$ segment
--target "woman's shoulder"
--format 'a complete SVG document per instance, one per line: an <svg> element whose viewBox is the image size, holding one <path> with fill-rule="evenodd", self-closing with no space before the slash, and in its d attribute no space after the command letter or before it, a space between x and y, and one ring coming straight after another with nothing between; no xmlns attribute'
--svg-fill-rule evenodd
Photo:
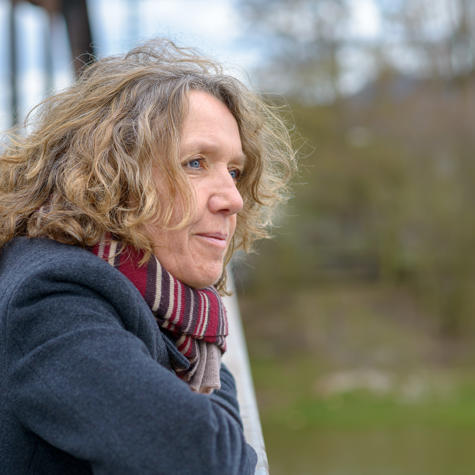
<svg viewBox="0 0 475 475"><path fill-rule="evenodd" d="M58 265L64 261L70 264L75 262L84 263L89 261L94 263L96 259L88 259L93 256L85 249L75 246L63 244L47 238L39 238L17 237L6 244L0 251L0 260L1 270L4 271L5 265L8 269L17 270L23 269L25 272L30 268L35 268L39 266Z"/></svg>
<svg viewBox="0 0 475 475"><path fill-rule="evenodd" d="M85 327L90 324L121 328L140 338L154 355L164 352L165 344L160 342L158 327L149 308L137 289L124 275L88 250L42 238L16 238L3 248L0 255L0 324L25 321L32 318L41 319L41 328L46 328L50 322L53 327L61 320L61 329L66 329L69 321L76 328L80 320ZM31 310L25 318L24 310L26 304ZM10 330L16 325L9 325ZM163 346L162 351L156 346Z"/></svg>
<svg viewBox="0 0 475 475"><path fill-rule="evenodd" d="M25 301L36 302L46 298L51 301L54 297L68 294L70 302L80 306L82 301L91 299L102 305L112 309L123 319L146 320L154 328L154 320L148 307L135 286L121 273L106 262L87 250L79 247L64 244L45 238L29 238L19 237L10 242L0 250L0 307L16 301L18 305Z"/></svg>
<svg viewBox="0 0 475 475"><path fill-rule="evenodd" d="M43 280L70 281L97 284L108 281L120 281L132 290L134 286L128 285L127 279L104 261L98 258L86 249L76 246L64 244L45 238L36 238L18 237L6 244L0 251L0 280L3 284L10 282L17 284L26 279L33 279L39 283Z"/></svg>

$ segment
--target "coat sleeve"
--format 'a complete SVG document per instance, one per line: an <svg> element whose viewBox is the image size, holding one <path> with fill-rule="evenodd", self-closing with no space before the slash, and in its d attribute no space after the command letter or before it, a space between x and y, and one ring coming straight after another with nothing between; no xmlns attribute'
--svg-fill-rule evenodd
<svg viewBox="0 0 475 475"><path fill-rule="evenodd" d="M222 389L214 392L211 396L193 393L179 378L155 360L142 340L124 327L120 311L93 287L71 279L67 282L50 273L25 281L11 297L7 310L7 352L9 356L9 397L16 416L23 426L53 446L79 459L89 461L93 474L254 474L256 453L244 440L232 375L223 367L221 371Z"/></svg>

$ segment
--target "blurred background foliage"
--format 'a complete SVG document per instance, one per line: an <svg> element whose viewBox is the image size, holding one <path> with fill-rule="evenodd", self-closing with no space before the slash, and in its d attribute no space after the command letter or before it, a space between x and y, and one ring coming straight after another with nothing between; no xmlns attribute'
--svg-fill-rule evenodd
<svg viewBox="0 0 475 475"><path fill-rule="evenodd" d="M289 124L296 123L295 138L301 157L301 172L295 183L295 196L280 223L279 239L261 248L258 268L249 275L253 287L300 287L328 281L343 280L400 284L426 301L442 332L452 335L462 334L470 325L475 293L475 270L473 252L475 220L471 219L475 172L473 153L475 141L475 5L465 0L450 1L450 8L456 11L449 32L429 35L432 3L424 0L391 2L399 4L398 11L379 3L384 20L398 32L397 49L409 49L418 61L411 74L398 68L391 57L396 46L382 40L376 45L359 45L378 68L374 78L362 89L352 95L342 95L340 88L339 52L352 40L341 33L346 24L348 1L275 0L243 0L243 11L253 29L258 26L274 39L268 62L256 72L263 90L281 90L290 104Z"/></svg>
<svg viewBox="0 0 475 475"><path fill-rule="evenodd" d="M468 444L475 434L474 324L475 292L475 222L472 211L475 195L475 3L468 0L437 2L422 0L377 2L385 33L375 41L357 41L347 32L350 2L339 0L242 0L242 14L250 33L266 37L270 55L254 73L260 87L270 100L282 107L300 152L301 170L294 183L294 198L279 217L275 240L260 244L256 256L236 263L241 309L244 319L272 473L361 474L467 474L475 471L475 459ZM359 91L345 91L344 55L353 55L373 71L371 77Z"/></svg>

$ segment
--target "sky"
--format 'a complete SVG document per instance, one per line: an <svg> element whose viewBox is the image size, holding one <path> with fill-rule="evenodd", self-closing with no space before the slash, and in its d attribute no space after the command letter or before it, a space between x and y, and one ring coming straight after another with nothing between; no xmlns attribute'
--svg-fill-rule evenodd
<svg viewBox="0 0 475 475"><path fill-rule="evenodd" d="M121 53L152 37L165 36L183 45L196 47L206 54L222 62L226 71L253 85L251 72L265 53L261 44L250 41L238 13L237 0L89 0L88 5L93 36L99 56ZM16 15L20 56L20 76L18 85L20 93L20 116L24 117L27 111L44 97L46 85L43 69L43 47L48 38L49 25L47 16L40 8L20 2ZM373 39L381 34L381 23L374 0L351 0L351 19L348 33L356 38ZM6 25L0 31L0 130L9 126L8 113L9 96L8 77L8 0L0 0L0 25ZM72 80L71 58L68 54L65 25L57 19L53 25L52 34L54 74L54 86L56 90L66 87ZM347 60L347 71L342 80L342 87L350 92L361 86L371 73L371 63L365 64L365 59L349 51Z"/></svg>

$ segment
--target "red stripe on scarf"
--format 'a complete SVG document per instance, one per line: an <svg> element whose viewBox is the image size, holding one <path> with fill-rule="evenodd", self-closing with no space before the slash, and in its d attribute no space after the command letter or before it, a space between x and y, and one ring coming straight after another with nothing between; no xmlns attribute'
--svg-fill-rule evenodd
<svg viewBox="0 0 475 475"><path fill-rule="evenodd" d="M143 256L142 252L138 252L133 249L128 248L126 251L120 254L119 269L136 287L144 298L145 298L147 286L147 272L143 272L147 266L145 265L141 268L137 267L138 263Z"/></svg>
<svg viewBox="0 0 475 475"><path fill-rule="evenodd" d="M217 291L212 287L201 289L195 289L184 284L176 279L161 266L155 256L151 257L165 278L162 280L152 273L153 265L149 265L150 261L139 267L139 263L144 255L143 251L139 251L129 246L121 250L121 244L117 242L117 252L121 251L118 258L114 259L112 265L131 281L145 300L148 282L153 290L153 296L149 294L147 303L151 308L157 295L157 287L160 293L160 303L154 315L159 326L165 328L171 335L179 351L190 360L192 364L188 371L178 367L174 368L180 378L187 380L187 375L192 374L197 361L197 347L199 339L216 345L224 352L226 348L225 339L228 327L225 308ZM93 247L91 251L109 263L109 255L113 241L108 234L102 241ZM169 285L173 285L172 302L169 301ZM178 340L185 334L182 344L177 345ZM151 285L157 279L156 286ZM187 303L187 294L191 296ZM168 313L169 317L165 318Z"/></svg>

